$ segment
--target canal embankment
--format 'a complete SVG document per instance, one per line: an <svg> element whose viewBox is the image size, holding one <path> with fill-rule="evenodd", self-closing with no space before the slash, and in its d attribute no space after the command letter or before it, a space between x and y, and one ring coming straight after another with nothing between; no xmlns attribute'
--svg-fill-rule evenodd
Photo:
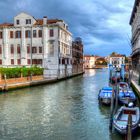
<svg viewBox="0 0 140 140"><path fill-rule="evenodd" d="M84 72L79 72L81 73L74 73L71 75L65 76L65 77L49 78L45 78L42 76L34 76L30 77L18 78L9 79L7 80L3 80L0 84L0 92L5 92L11 90L23 88L37 86L39 85L50 84L62 81L63 80L64 80L78 76L84 74Z"/></svg>
<svg viewBox="0 0 140 140"><path fill-rule="evenodd" d="M130 77L132 78L130 78L131 80L131 85L133 89L137 94L140 99L140 90L139 79L139 75L137 73L133 72Z"/></svg>

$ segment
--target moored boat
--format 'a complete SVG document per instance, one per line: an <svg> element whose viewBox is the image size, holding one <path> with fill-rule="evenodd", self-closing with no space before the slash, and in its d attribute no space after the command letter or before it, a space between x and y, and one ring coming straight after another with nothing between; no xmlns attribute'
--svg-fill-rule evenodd
<svg viewBox="0 0 140 140"><path fill-rule="evenodd" d="M124 107L124 106L120 108L115 115L113 119L113 125L116 130L121 134L127 134L128 117L130 114L132 117L132 124L131 129L132 133L138 128L140 117L139 107L135 107L129 108L131 107Z"/></svg>
<svg viewBox="0 0 140 140"><path fill-rule="evenodd" d="M128 105L131 101L132 102L135 104L136 100L136 97L133 91L129 88L128 84L124 82L120 82L119 85L119 94L118 99L119 97L119 102L122 104Z"/></svg>
<svg viewBox="0 0 140 140"><path fill-rule="evenodd" d="M103 87L100 91L98 97L99 101L104 104L109 105L111 103L112 93L112 89L113 91L112 87Z"/></svg>

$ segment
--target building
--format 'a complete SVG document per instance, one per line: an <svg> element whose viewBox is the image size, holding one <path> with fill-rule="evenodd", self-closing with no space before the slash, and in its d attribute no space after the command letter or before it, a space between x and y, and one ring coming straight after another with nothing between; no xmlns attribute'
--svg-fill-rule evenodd
<svg viewBox="0 0 140 140"><path fill-rule="evenodd" d="M0 65L3 66L9 67L22 66L28 66L37 65L41 66L45 68L44 75L46 77L61 77L72 74L72 63L71 65L72 57L72 35L69 31L68 29L68 25L62 20L56 19L48 19L46 16L41 19L36 19L32 16L23 12L14 17L14 23L6 23L0 24Z"/></svg>
<svg viewBox="0 0 140 140"><path fill-rule="evenodd" d="M91 69L95 67L95 65L96 57L92 55L85 55L84 58L84 68L87 69Z"/></svg>
<svg viewBox="0 0 140 140"><path fill-rule="evenodd" d="M125 64L125 57L126 56L122 55L116 53L112 53L108 58L108 64L112 64L114 66L112 67L121 68L121 65L124 64Z"/></svg>
<svg viewBox="0 0 140 140"><path fill-rule="evenodd" d="M79 73L84 71L83 66L83 46L82 39L78 37L73 41L72 46L72 65L73 73Z"/></svg>
<svg viewBox="0 0 140 140"><path fill-rule="evenodd" d="M107 61L105 57L96 57L96 59L95 63L96 67L103 66L105 66L106 68L107 64Z"/></svg>
<svg viewBox="0 0 140 140"><path fill-rule="evenodd" d="M132 52L131 56L132 60L132 67L134 71L138 72L140 69L140 0L135 0L135 1L133 9L130 20L130 23L132 31L132 39L131 41L132 45Z"/></svg>

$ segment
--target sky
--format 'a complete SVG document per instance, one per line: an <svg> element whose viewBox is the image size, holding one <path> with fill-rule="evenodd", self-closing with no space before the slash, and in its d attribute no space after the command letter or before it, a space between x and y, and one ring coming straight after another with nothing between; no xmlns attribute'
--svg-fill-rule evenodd
<svg viewBox="0 0 140 140"><path fill-rule="evenodd" d="M81 37L83 41L84 47L84 53L87 54L106 56L115 51L115 52L123 54L130 55L131 53L131 47L130 43L131 35L131 28L129 22L132 10L134 4L134 0L0 0L0 10L1 8L0 17L0 23L7 22L13 22L13 17L17 15L17 14L21 12L25 12L33 16L37 19L46 16L50 19L54 18L63 19L69 26L69 30L73 33L73 38L77 37Z"/></svg>

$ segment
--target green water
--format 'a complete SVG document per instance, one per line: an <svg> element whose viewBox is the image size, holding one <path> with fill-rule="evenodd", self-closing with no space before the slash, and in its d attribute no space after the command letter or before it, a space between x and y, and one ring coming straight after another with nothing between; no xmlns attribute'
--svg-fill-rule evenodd
<svg viewBox="0 0 140 140"><path fill-rule="evenodd" d="M99 89L108 84L108 71L104 69L105 70L89 70L82 76L77 77L51 85L46 85L30 88L22 89L10 92L6 94L1 94L0 97L0 140L120 140L125 139L115 132L110 133L109 129L109 114L110 110L109 107L99 106L98 101L98 96ZM140 140L140 135L133 138L135 140Z"/></svg>

